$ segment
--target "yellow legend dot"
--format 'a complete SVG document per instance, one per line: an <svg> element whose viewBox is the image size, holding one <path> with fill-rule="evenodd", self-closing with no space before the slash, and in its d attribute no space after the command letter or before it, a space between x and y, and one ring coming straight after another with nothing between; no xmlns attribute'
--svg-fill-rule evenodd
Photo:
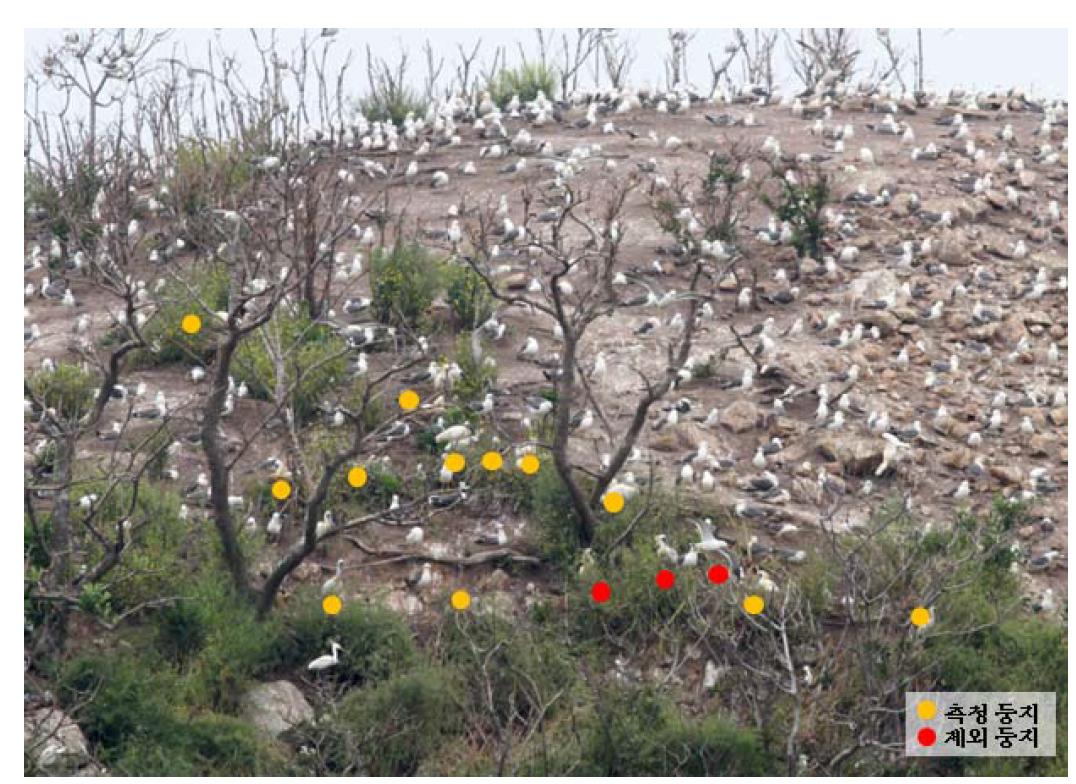
<svg viewBox="0 0 1076 784"><path fill-rule="evenodd" d="M453 452L446 455L444 462L444 467L449 471L453 473L459 473L465 468L466 462L465 458L461 453Z"/></svg>
<svg viewBox="0 0 1076 784"><path fill-rule="evenodd" d="M468 609L471 603L471 598L469 593L466 590L460 589L452 593L450 600L452 607L458 611L462 611Z"/></svg>
<svg viewBox="0 0 1076 784"><path fill-rule="evenodd" d="M927 699L917 703L916 710L918 717L922 720L929 720L935 717L937 710L936 703L931 700Z"/></svg>
<svg viewBox="0 0 1076 784"><path fill-rule="evenodd" d="M323 610L326 614L335 616L342 610L342 601L338 595L330 594L323 598L322 603Z"/></svg>
<svg viewBox="0 0 1076 784"><path fill-rule="evenodd" d="M192 313L184 315L181 321L181 329L186 333L190 335L196 334L201 330L202 324L201 318L197 315Z"/></svg>
<svg viewBox="0 0 1076 784"><path fill-rule="evenodd" d="M930 612L925 608L921 607L917 607L911 611L910 618L912 624L918 627L923 627L930 623Z"/></svg>
<svg viewBox="0 0 1076 784"><path fill-rule="evenodd" d="M481 459L481 463L482 467L491 472L496 471L501 469L503 465L503 458L498 452L492 451L484 453Z"/></svg>
<svg viewBox="0 0 1076 784"><path fill-rule="evenodd" d="M283 479L278 479L271 485L271 492L274 498L280 501L284 501L291 495L292 489L290 483Z"/></svg>
<svg viewBox="0 0 1076 784"><path fill-rule="evenodd" d="M620 492L612 491L605 494L603 498L603 505L607 512L614 514L618 513L623 510L625 503L623 495Z"/></svg>
<svg viewBox="0 0 1076 784"><path fill-rule="evenodd" d="M748 614L757 615L764 611L765 603L762 597L757 595L747 595L743 601L743 608Z"/></svg>
<svg viewBox="0 0 1076 784"><path fill-rule="evenodd" d="M353 488L361 488L367 483L367 471L361 466L354 466L349 471L347 476L348 482Z"/></svg>
<svg viewBox="0 0 1076 784"><path fill-rule="evenodd" d="M419 406L420 400L419 395L414 391L410 389L406 389L401 392L399 396L398 401L400 408L406 411L411 411L415 409Z"/></svg>
<svg viewBox="0 0 1076 784"><path fill-rule="evenodd" d="M535 454L526 454L520 459L519 466L521 471L526 474L532 475L537 473L540 467L540 460Z"/></svg>

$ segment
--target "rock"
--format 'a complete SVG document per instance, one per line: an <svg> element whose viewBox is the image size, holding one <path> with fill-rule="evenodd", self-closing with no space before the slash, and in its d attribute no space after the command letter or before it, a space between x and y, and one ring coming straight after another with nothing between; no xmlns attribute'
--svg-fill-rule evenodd
<svg viewBox="0 0 1076 784"><path fill-rule="evenodd" d="M1062 406L1051 409L1048 414L1049 419L1052 424L1059 427L1067 425L1067 407Z"/></svg>
<svg viewBox="0 0 1076 784"><path fill-rule="evenodd" d="M720 423L736 434L745 432L758 426L763 415L758 406L745 399L739 399L727 407L721 414Z"/></svg>
<svg viewBox="0 0 1076 784"><path fill-rule="evenodd" d="M505 276L502 282L503 287L507 290L521 290L526 288L529 283L529 275L525 272L515 272Z"/></svg>
<svg viewBox="0 0 1076 784"><path fill-rule="evenodd" d="M886 267L865 271L849 284L849 290L852 295L857 298L870 301L879 299L898 288L900 284L895 275Z"/></svg>
<svg viewBox="0 0 1076 784"><path fill-rule="evenodd" d="M1052 454L1054 445L1052 439L1044 434L1036 433L1031 436L1028 442L1028 447L1030 456L1035 457L1047 457Z"/></svg>
<svg viewBox="0 0 1076 784"><path fill-rule="evenodd" d="M738 291L739 288L735 277L730 273L721 280L718 285L719 290L729 292L734 291Z"/></svg>
<svg viewBox="0 0 1076 784"><path fill-rule="evenodd" d="M1036 178L1035 172L1025 169L1019 173L1017 178L1019 186L1024 189L1029 189L1034 185Z"/></svg>
<svg viewBox="0 0 1076 784"><path fill-rule="evenodd" d="M57 708L45 707L32 711L24 716L24 755L31 760L35 772L47 775L71 775L92 762L86 739L81 730L69 717Z"/></svg>
<svg viewBox="0 0 1076 784"><path fill-rule="evenodd" d="M962 447L948 450L943 453L940 458L940 462L945 466L957 470L963 470L972 462L973 455L970 449Z"/></svg>
<svg viewBox="0 0 1076 784"><path fill-rule="evenodd" d="M1023 323L1028 326L1034 325L1049 326L1055 323L1055 319L1047 315L1044 311L1039 310L1035 311L1030 311L1023 314Z"/></svg>
<svg viewBox="0 0 1076 784"><path fill-rule="evenodd" d="M1028 333L1021 318L1015 315L1011 315L999 324L995 334L995 338L1005 345L1015 345L1023 337Z"/></svg>
<svg viewBox="0 0 1076 784"><path fill-rule="evenodd" d="M386 596L385 603L387 607L395 612L407 615L414 615L422 611L422 601L416 596L405 590L394 590Z"/></svg>
<svg viewBox="0 0 1076 784"><path fill-rule="evenodd" d="M1020 485L1022 481L1022 472L1014 466L1002 464L998 464L989 466L989 472L995 479L999 480L1002 484L1016 486Z"/></svg>
<svg viewBox="0 0 1076 784"><path fill-rule="evenodd" d="M269 735L277 737L299 723L313 720L315 716L314 711L299 689L291 681L281 680L272 682L257 684L245 693L241 701L241 714L248 721Z"/></svg>
<svg viewBox="0 0 1076 784"><path fill-rule="evenodd" d="M825 459L837 462L846 474L854 476L867 476L872 474L883 461L883 451L885 442L880 439L868 439L850 435L844 436L827 436L820 441L818 447L819 451Z"/></svg>
<svg viewBox="0 0 1076 784"><path fill-rule="evenodd" d="M869 311L861 315L860 319L867 328L877 326L883 337L888 337L897 331L901 324L901 319L888 311Z"/></svg>
<svg viewBox="0 0 1076 784"><path fill-rule="evenodd" d="M935 254L938 260L951 265L965 265L969 262L966 257L967 241L963 231L950 229L943 230L939 239L935 246Z"/></svg>
<svg viewBox="0 0 1076 784"><path fill-rule="evenodd" d="M1004 193L995 189L988 189L985 194L986 199L990 205L996 209L1002 210L1007 208L1008 203Z"/></svg>

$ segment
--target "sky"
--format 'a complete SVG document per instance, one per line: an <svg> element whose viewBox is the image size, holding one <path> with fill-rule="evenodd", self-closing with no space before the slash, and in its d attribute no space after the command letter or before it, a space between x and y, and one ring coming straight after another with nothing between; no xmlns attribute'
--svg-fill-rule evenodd
<svg viewBox="0 0 1076 784"><path fill-rule="evenodd" d="M1020 87L1035 95L1050 98L1067 97L1067 32L1063 29L925 29L923 34L927 87L942 91L956 86L974 90ZM520 43L532 57L538 51L534 29L342 29L336 37L337 54L342 58L348 46L355 51L351 92L358 95L366 90L365 48L368 43L375 55L393 60L403 48L410 54L409 80L419 85L425 68L422 46L428 38L437 57L446 57L445 72L453 70L459 44L469 49L481 38L480 59L491 59L496 46L506 46L509 64L518 64ZM667 29L621 29L618 34L636 43L637 58L630 72L632 85L664 86L663 60L668 51ZM170 40L189 51L194 61L205 51L206 40L218 34L229 49L242 54L242 62L253 67L253 48L248 30L177 29ZM699 29L689 48L688 77L701 87L709 87L708 52L719 58L725 45L732 40L730 29ZM24 33L26 63L62 37L62 29L28 29ZM858 30L856 35L863 52L860 60L868 65L880 53L872 30ZM893 29L893 37L898 45L914 51L915 29ZM784 61L784 44L779 42L778 73L789 87L797 85ZM277 30L278 40L288 49L299 40L300 30ZM588 76L582 85L590 87L594 81Z"/></svg>

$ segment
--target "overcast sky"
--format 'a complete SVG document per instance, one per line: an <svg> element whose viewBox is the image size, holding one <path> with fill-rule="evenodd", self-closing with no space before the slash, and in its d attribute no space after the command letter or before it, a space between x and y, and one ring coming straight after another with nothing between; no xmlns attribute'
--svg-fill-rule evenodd
<svg viewBox="0 0 1076 784"><path fill-rule="evenodd" d="M928 86L942 91L955 86L976 90L1021 87L1039 96L1067 97L1067 32L1063 29L1010 29L942 30L924 30L924 56ZM481 37L484 57L491 59L496 46L507 45L510 65L519 61L519 42L532 54L538 51L534 29L498 29L476 30L440 29L398 29L341 30L337 38L338 55L349 47L357 51L351 93L362 93L366 88L364 60L365 45L369 44L376 55L394 58L402 45L410 54L410 79L420 83L424 69L423 42L429 39L438 55L446 57L446 72L451 70L458 43L469 49ZM660 85L664 83L663 59L668 50L666 29L623 29L620 34L636 43L637 59L630 72L633 85ZM193 60L202 56L209 36L219 35L230 50L247 54L242 61L253 64L250 34L245 30L180 29L173 32L172 41L187 47ZM718 55L731 38L730 30L698 30L689 50L689 78L701 87L708 87L707 53ZM62 30L32 29L25 31L26 57L31 58L62 37ZM857 37L864 54L860 60L868 65L879 53L872 30L858 30ZM894 41L912 51L916 42L914 29L893 30ZM289 49L299 38L301 30L279 30L278 39ZM783 61L783 44L779 44L778 73L791 80L789 69ZM584 84L589 87L593 80L588 76Z"/></svg>

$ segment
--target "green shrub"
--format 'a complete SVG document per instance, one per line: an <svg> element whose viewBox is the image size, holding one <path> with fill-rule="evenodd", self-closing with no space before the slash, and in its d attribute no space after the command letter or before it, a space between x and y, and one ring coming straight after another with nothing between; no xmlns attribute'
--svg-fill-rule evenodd
<svg viewBox="0 0 1076 784"><path fill-rule="evenodd" d="M397 614L378 606L348 602L337 616L327 616L322 609L320 600L314 590L303 590L294 597L292 610L280 616L280 626L271 646L270 660L278 667L303 671L309 661L329 652L330 641L337 641L342 648L339 665L325 672L324 678L341 684L358 685L376 683L406 669L415 659L416 655L410 630Z"/></svg>
<svg viewBox="0 0 1076 784"><path fill-rule="evenodd" d="M165 656L179 665L203 648L207 637L207 627L204 609L198 603L182 601L178 603L166 606L159 611L155 619L156 631L156 647Z"/></svg>
<svg viewBox="0 0 1076 784"><path fill-rule="evenodd" d="M826 226L823 212L831 197L830 177L819 169L795 169L798 183L792 184L787 180L784 169L774 173L778 183L779 193L776 199L766 194L761 195L762 202L773 210L778 220L788 222L792 228L793 244L799 257L821 259L822 243Z"/></svg>
<svg viewBox="0 0 1076 784"><path fill-rule="evenodd" d="M91 410L97 391L98 384L94 377L77 365L60 361L52 371L42 370L33 373L29 378L28 385L31 392L45 407L54 409L60 419L78 420Z"/></svg>
<svg viewBox="0 0 1076 784"><path fill-rule="evenodd" d="M108 765L120 754L124 746L167 729L171 725L170 692L175 680L170 670L160 662L129 655L113 654L89 655L74 659L65 666L61 675L58 694L61 704L68 708L78 707L77 720L90 743L97 747L101 759Z"/></svg>
<svg viewBox="0 0 1076 784"><path fill-rule="evenodd" d="M384 121L389 120L399 127L404 121L409 113L419 118L426 114L427 104L417 92L406 86L398 86L382 83L358 100L358 108L367 119L373 121Z"/></svg>
<svg viewBox="0 0 1076 784"><path fill-rule="evenodd" d="M496 365L486 364L486 355L476 361L472 347L472 335L461 335L458 340L456 353L454 358L461 372L460 378L455 382L452 392L456 400L463 404L480 401L493 389L497 375Z"/></svg>
<svg viewBox="0 0 1076 784"><path fill-rule="evenodd" d="M244 154L238 141L234 139L221 143L205 138L192 138L182 142L176 147L173 175L169 181L169 191L180 214L191 218L206 211L229 203L229 197L236 195L251 181L253 174L252 155Z"/></svg>
<svg viewBox="0 0 1076 784"><path fill-rule="evenodd" d="M71 243L77 241L89 245L100 230L100 223L92 220L93 203L102 184L100 177L86 161L74 165L73 174L66 181L58 183L37 172L28 169L24 174L24 216L28 225L43 221L49 231L63 242ZM81 230L81 237L71 237L71 218Z"/></svg>
<svg viewBox="0 0 1076 784"><path fill-rule="evenodd" d="M315 415L326 392L345 381L348 361L345 341L328 325L313 323L306 314L290 315L281 311L261 329L270 331L274 342L283 355L286 387L292 391L290 397L296 418L300 422L307 422ZM239 345L233 365L233 374L237 383L246 381L252 399L272 400L278 380L275 364L261 335L255 334Z"/></svg>
<svg viewBox="0 0 1076 784"><path fill-rule="evenodd" d="M529 750L519 770L518 775L633 776L755 776L776 772L774 762L753 730L743 729L724 717L712 716L693 720L684 718L671 700L646 687L599 688L593 703L582 715L574 718L570 727L559 726L553 738L544 740L540 752Z"/></svg>
<svg viewBox="0 0 1076 784"><path fill-rule="evenodd" d="M341 701L337 721L344 726L346 743L334 753L350 758L364 776L407 776L416 774L426 757L436 750L446 737L458 731L465 717L460 714L458 677L452 669L423 667L394 677L374 686L352 692Z"/></svg>
<svg viewBox="0 0 1076 784"><path fill-rule="evenodd" d="M155 349L147 354L138 356L141 364L166 364L178 362L201 363L209 359L214 343L210 326L220 323L213 313L227 310L229 302L229 278L227 266L223 263L203 262L186 274L184 281L170 281L166 283L158 299L158 309L143 330L143 334ZM188 314L198 315L202 321L202 330L192 335L185 333L180 327L183 317Z"/></svg>
<svg viewBox="0 0 1076 784"><path fill-rule="evenodd" d="M478 274L468 266L448 265L446 269L447 286L446 293L449 304L456 318L457 326L463 329L474 329L488 320L492 312L492 298L486 285Z"/></svg>
<svg viewBox="0 0 1076 784"><path fill-rule="evenodd" d="M255 727L232 717L209 714L182 721L174 721L169 736L129 745L114 765L114 774L130 776L261 776L278 775L285 762L283 755L271 746Z"/></svg>
<svg viewBox="0 0 1076 784"><path fill-rule="evenodd" d="M382 248L376 249L371 257L371 268L373 275L373 311L378 321L385 324L415 328L423 324L428 310L441 286L440 266L427 249L416 243L405 244L397 243L389 253Z"/></svg>
<svg viewBox="0 0 1076 784"><path fill-rule="evenodd" d="M492 99L499 107L504 108L514 95L524 102L535 100L540 90L548 98L555 94L558 78L555 70L541 63L524 63L516 68L504 68L490 81L487 87Z"/></svg>
<svg viewBox="0 0 1076 784"><path fill-rule="evenodd" d="M579 534L579 519L573 507L570 492L560 477L550 459L541 461L538 473L530 478L530 488L526 503L536 527L539 546L543 560L565 569L570 569L575 563L583 546Z"/></svg>

